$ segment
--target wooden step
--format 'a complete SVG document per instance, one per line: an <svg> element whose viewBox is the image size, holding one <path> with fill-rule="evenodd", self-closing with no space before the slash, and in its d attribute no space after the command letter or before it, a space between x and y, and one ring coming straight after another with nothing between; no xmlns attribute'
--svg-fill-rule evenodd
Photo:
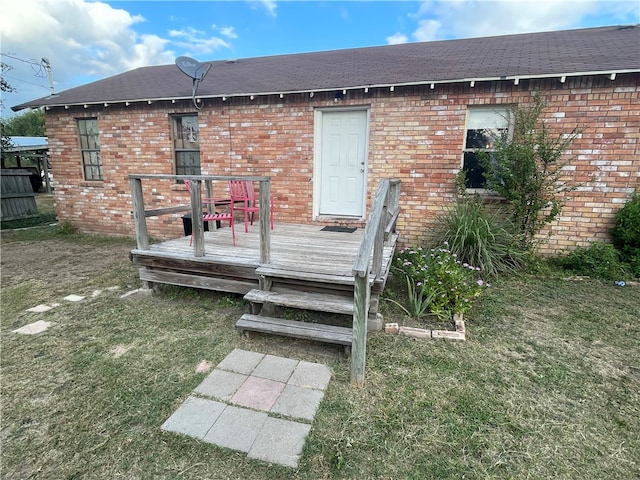
<svg viewBox="0 0 640 480"><path fill-rule="evenodd" d="M350 346L352 342L352 329L344 327L282 319L249 314L243 314L241 318L236 322L236 328L245 331L253 331L316 341Z"/></svg>
<svg viewBox="0 0 640 480"><path fill-rule="evenodd" d="M283 306L308 310L327 312L349 315L353 315L353 297L348 297L336 295L306 292L294 293L283 293L254 289L244 295L244 299L253 303L268 303Z"/></svg>
<svg viewBox="0 0 640 480"><path fill-rule="evenodd" d="M256 269L256 274L260 276L275 278L283 278L301 281L314 282L332 284L348 285L353 286L355 281L353 276L339 275L335 275L323 273L298 270L293 270L278 268L267 266L261 266Z"/></svg>

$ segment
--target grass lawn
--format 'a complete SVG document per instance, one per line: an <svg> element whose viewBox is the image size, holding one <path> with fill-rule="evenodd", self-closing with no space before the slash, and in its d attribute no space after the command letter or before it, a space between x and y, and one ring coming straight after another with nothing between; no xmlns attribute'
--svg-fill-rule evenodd
<svg viewBox="0 0 640 480"><path fill-rule="evenodd" d="M640 286L619 287L591 280L565 280L558 276L520 276L497 281L467 317L466 343L414 339L381 333L369 336L365 388L350 387L348 361L341 356L342 348L264 336L246 340L234 330L234 323L247 308L241 297L167 286L153 297L120 295L139 286L138 274L127 258L133 241L57 234L53 229L2 234L1 421L1 478L166 479L462 479L638 479L640 472ZM207 374L195 372L202 359L218 364L234 347L329 364L334 373L309 435L298 471L247 459L245 455L160 430L160 426ZM48 331L37 335L19 335L11 331L37 320L54 322ZM45 313L28 313L25 309L53 301L61 305ZM87 296L77 303L62 300L69 293ZM404 321L388 307L384 321Z"/></svg>

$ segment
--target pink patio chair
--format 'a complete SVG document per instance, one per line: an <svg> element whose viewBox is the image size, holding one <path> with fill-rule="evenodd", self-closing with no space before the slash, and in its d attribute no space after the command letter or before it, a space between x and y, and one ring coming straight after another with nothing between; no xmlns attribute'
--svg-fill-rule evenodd
<svg viewBox="0 0 640 480"><path fill-rule="evenodd" d="M204 197L202 201L203 206L211 205L212 206L221 205L225 205L229 203L228 199L219 199ZM191 193L191 185L190 180L183 180L185 186L189 194Z"/></svg>
<svg viewBox="0 0 640 480"><path fill-rule="evenodd" d="M235 180L228 181L232 215L237 210L243 211L245 228L245 233L248 233L248 224L253 225L255 212L259 212L260 208L253 184L253 181ZM270 197L270 227L273 231L274 226L272 197Z"/></svg>
<svg viewBox="0 0 640 480"><path fill-rule="evenodd" d="M220 213L202 214L202 222L211 222L215 221L218 222L225 221L229 221L229 225L231 229L232 233L232 237L233 245L236 245L234 224L233 219L233 214L230 212L226 212L224 213ZM191 235L190 241L190 245L192 245L193 235Z"/></svg>
<svg viewBox="0 0 640 480"><path fill-rule="evenodd" d="M229 225L231 229L232 233L232 237L233 245L236 246L235 235L235 230L233 220L233 212L229 211L224 213L206 213L202 215L202 222L214 222L229 221ZM213 198L204 198L202 202L204 206L205 205L210 205L223 204L227 204L227 201L223 200L217 200ZM191 188L189 180L183 180L189 194L191 194ZM191 234L190 241L190 245L192 245L193 237Z"/></svg>

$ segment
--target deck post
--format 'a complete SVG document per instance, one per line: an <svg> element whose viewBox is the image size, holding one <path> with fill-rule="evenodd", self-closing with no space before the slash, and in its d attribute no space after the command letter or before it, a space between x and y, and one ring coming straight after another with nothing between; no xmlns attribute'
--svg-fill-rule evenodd
<svg viewBox="0 0 640 480"><path fill-rule="evenodd" d="M376 276L380 273L383 249L383 229L381 229L384 205L389 187L389 181L384 179L379 182L378 188L375 194L360 246L353 268L354 282L354 304L351 373L351 382L355 385L364 385L364 375L366 359L366 345L367 323L371 293L370 288L370 275ZM370 263L373 256L373 265Z"/></svg>
<svg viewBox="0 0 640 480"><path fill-rule="evenodd" d="M135 226L137 246L138 250L149 250L149 243L144 206L142 184L142 180L139 178L130 178L130 186L132 198L132 210Z"/></svg>
<svg viewBox="0 0 640 480"><path fill-rule="evenodd" d="M373 248L373 253L371 271L375 279L379 276L382 266L384 243L384 223L380 221L375 232L375 238ZM386 218L386 206L383 207L382 219Z"/></svg>
<svg viewBox="0 0 640 480"><path fill-rule="evenodd" d="M259 191L260 197L259 202L260 208L259 213L260 235L260 263L264 265L270 263L270 229L271 205L270 178L265 180L260 180Z"/></svg>
<svg viewBox="0 0 640 480"><path fill-rule="evenodd" d="M367 332L367 324L370 296L370 289L368 275L363 275L355 274L354 297L353 332L351 354L351 383L356 386L363 386L365 381L366 352Z"/></svg>
<svg viewBox="0 0 640 480"><path fill-rule="evenodd" d="M192 235L194 254L195 257L204 257L204 229L202 219L202 207L201 190L202 184L201 180L191 181L191 194L190 192L192 211Z"/></svg>
<svg viewBox="0 0 640 480"><path fill-rule="evenodd" d="M209 199L214 198L212 181L210 180L205 180L206 197ZM215 206L208 202L207 207L207 213L211 214L216 212L215 211Z"/></svg>

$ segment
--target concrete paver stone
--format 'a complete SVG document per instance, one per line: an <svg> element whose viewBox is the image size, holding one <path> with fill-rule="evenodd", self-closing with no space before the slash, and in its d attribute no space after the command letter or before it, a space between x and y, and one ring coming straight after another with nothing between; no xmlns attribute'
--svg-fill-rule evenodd
<svg viewBox="0 0 640 480"><path fill-rule="evenodd" d="M311 429L311 424L301 422L312 422L331 378L331 370L325 365L234 349L216 367L194 390L194 394L209 397L211 399L190 395L162 426L162 430L185 434L222 447L247 453L247 457L296 468L307 437ZM278 418L269 415L282 415L289 418Z"/></svg>
<svg viewBox="0 0 640 480"><path fill-rule="evenodd" d="M300 361L271 355L266 355L255 368L251 374L259 377L286 383Z"/></svg>
<svg viewBox="0 0 640 480"><path fill-rule="evenodd" d="M279 396L271 410L272 412L294 418L304 419L312 421L324 395L323 391L292 385L287 385L281 395Z"/></svg>
<svg viewBox="0 0 640 480"><path fill-rule="evenodd" d="M239 349L235 349L217 365L217 368L247 375L251 373L258 364L263 359L265 355L254 352L247 351Z"/></svg>
<svg viewBox="0 0 640 480"><path fill-rule="evenodd" d="M41 320L26 325L20 328L13 330L14 333L29 335L37 334L47 330L52 324L51 322Z"/></svg>
<svg viewBox="0 0 640 480"><path fill-rule="evenodd" d="M41 304L34 307L25 310L28 312L36 313L40 313L45 312L52 309L54 307L47 305Z"/></svg>
<svg viewBox="0 0 640 480"><path fill-rule="evenodd" d="M267 413L254 411L243 408L228 406L205 436L203 440L217 445L223 447L241 451L247 453L250 449L268 417Z"/></svg>
<svg viewBox="0 0 640 480"><path fill-rule="evenodd" d="M192 396L189 396L161 427L161 429L174 432L182 433L199 439L203 438L227 406L226 404Z"/></svg>
<svg viewBox="0 0 640 480"><path fill-rule="evenodd" d="M197 393L225 401L229 401L248 377L245 375L216 369L211 372L195 390Z"/></svg>
<svg viewBox="0 0 640 480"><path fill-rule="evenodd" d="M272 463L282 464L293 468L297 468L300 456L302 452L306 438L312 426L292 421L268 417L265 423L248 453L248 457Z"/></svg>
<svg viewBox="0 0 640 480"><path fill-rule="evenodd" d="M64 296L64 300L70 301L73 302L77 302L82 300L86 297L83 296L72 294L65 297Z"/></svg>
<svg viewBox="0 0 640 480"><path fill-rule="evenodd" d="M259 410L268 411L271 409L278 397L285 387L284 383L257 377L249 376L231 399L232 402L239 405Z"/></svg>
<svg viewBox="0 0 640 480"><path fill-rule="evenodd" d="M323 390L327 387L331 378L331 370L326 365L304 361L300 361L293 373L288 383L294 385Z"/></svg>

